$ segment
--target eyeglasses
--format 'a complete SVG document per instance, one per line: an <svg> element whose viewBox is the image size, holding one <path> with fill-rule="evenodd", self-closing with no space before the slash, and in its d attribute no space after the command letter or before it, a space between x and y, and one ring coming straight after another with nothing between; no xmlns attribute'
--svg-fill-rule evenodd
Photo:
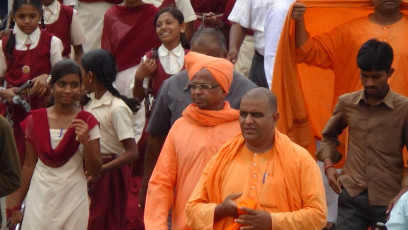
<svg viewBox="0 0 408 230"><path fill-rule="evenodd" d="M203 90L207 90L212 89L220 86L218 85L203 84L199 84L190 83L188 84L188 88L190 91L193 90L198 89L196 88Z"/></svg>

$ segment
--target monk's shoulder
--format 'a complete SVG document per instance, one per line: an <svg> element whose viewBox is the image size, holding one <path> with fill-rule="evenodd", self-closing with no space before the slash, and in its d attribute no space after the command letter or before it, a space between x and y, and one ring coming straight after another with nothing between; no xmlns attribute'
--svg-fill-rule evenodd
<svg viewBox="0 0 408 230"><path fill-rule="evenodd" d="M304 148L301 146L293 142L292 141L292 146L294 150L293 152L295 156L295 159L298 159L300 163L306 160L308 161L310 161L308 160L315 161L311 154Z"/></svg>
<svg viewBox="0 0 408 230"><path fill-rule="evenodd" d="M177 133L184 129L184 130L190 126L191 126L191 124L185 117L181 117L177 119L171 127L169 133Z"/></svg>

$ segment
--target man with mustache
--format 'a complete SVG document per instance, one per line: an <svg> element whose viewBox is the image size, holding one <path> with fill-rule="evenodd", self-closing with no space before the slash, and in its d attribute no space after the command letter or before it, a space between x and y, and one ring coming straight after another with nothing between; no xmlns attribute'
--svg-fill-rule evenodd
<svg viewBox="0 0 408 230"><path fill-rule="evenodd" d="M394 64L395 69L394 77L389 80L389 84L394 91L408 97L408 78L404 76L408 69L408 43L404 42L408 34L408 18L402 0L366 0L367 4L372 3L373 11L365 7L366 13L360 13L356 16L348 15L348 20L324 33L316 33L313 29L312 21L307 19L307 11L311 11L310 4L297 2L293 7L291 16L295 22L295 28L296 62L314 66L307 70L312 73L319 72L319 74L315 74L321 81L317 82L305 72L299 74L303 91L303 97L306 102L310 125L316 139L320 140L322 131L340 95L358 90L362 87L358 78L359 72L354 59L361 45L369 39L374 38L388 42L394 50ZM328 222L335 223L337 214L337 195L326 185L326 194L328 206ZM322 21L336 20L336 16L336 15L318 18ZM344 159L334 166L340 169L344 163ZM339 151L343 153L343 158L346 159L344 148L340 146ZM332 3L334 2L321 0L317 3ZM327 229L332 229L330 223ZM355 1L361 3L365 1ZM358 10L363 11L363 7Z"/></svg>
<svg viewBox="0 0 408 230"><path fill-rule="evenodd" d="M177 119L181 117L183 111L192 101L189 91L187 87L189 80L187 72L188 71L184 70L164 81L158 93L149 123L146 130L149 134L143 169L143 178L141 192L139 195L139 204L144 207L146 197L147 185L158 158L165 139L171 127ZM226 48L226 40L222 33L216 29L212 28L206 28L199 31L195 32L191 42L191 51L196 52L215 57L226 58L227 51ZM230 88L228 93L225 98L230 104L231 108L238 109L242 96L248 91L256 87L256 85L236 71L234 71Z"/></svg>
<svg viewBox="0 0 408 230"><path fill-rule="evenodd" d="M183 230L192 230L187 225L187 220L185 212L185 205L206 164L217 151L231 138L239 132L239 125L238 120L239 112L231 107L229 103L225 98L229 91L233 77L233 64L224 58L213 57L191 51L185 56L185 66L190 82L187 86L190 92L192 103L184 109L182 116L172 126L166 139L148 185L144 221L146 230L168 229L167 222L168 213L171 207L172 213L172 229Z"/></svg>
<svg viewBox="0 0 408 230"><path fill-rule="evenodd" d="M323 136L321 146L317 153L317 158L324 162L324 171L332 189L339 194L338 203L337 229L366 229L370 225L372 230L377 222L385 222L389 212L397 201L408 189L408 178L403 178L403 161L402 150L408 143L408 98L398 94L391 90L387 82L395 70L391 67L394 57L392 47L387 43L372 39L362 45L357 56L357 65L360 70L360 78L364 89L340 96L332 115L322 132ZM349 131L348 140L348 152L346 162L340 175L333 167L339 143L338 137L347 127Z"/></svg>

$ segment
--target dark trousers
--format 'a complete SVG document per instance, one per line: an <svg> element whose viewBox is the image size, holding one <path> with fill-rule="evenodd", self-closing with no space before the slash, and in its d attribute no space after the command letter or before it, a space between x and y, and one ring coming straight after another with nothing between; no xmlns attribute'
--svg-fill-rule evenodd
<svg viewBox="0 0 408 230"><path fill-rule="evenodd" d="M371 229L375 229L375 226L377 222L385 223L387 216L386 212L387 206L369 206L368 194L367 190L358 195L354 197L350 197L347 191L343 188L339 196L338 201L338 209L337 226L337 230L366 230L371 225Z"/></svg>
<svg viewBox="0 0 408 230"><path fill-rule="evenodd" d="M260 87L264 87L269 89L269 85L268 84L265 76L264 63L264 56L255 51L255 54L254 54L251 66L249 73L249 77L248 78L258 86ZM273 76L269 76L270 78Z"/></svg>

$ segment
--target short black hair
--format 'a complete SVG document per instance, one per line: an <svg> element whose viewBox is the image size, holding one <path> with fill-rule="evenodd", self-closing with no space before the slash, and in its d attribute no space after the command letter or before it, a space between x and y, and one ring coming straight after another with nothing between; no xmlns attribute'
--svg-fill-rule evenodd
<svg viewBox="0 0 408 230"><path fill-rule="evenodd" d="M360 69L364 71L381 70L388 72L391 68L394 56L392 47L386 42L379 41L376 39L370 39L362 45L358 52L357 59L357 64Z"/></svg>

